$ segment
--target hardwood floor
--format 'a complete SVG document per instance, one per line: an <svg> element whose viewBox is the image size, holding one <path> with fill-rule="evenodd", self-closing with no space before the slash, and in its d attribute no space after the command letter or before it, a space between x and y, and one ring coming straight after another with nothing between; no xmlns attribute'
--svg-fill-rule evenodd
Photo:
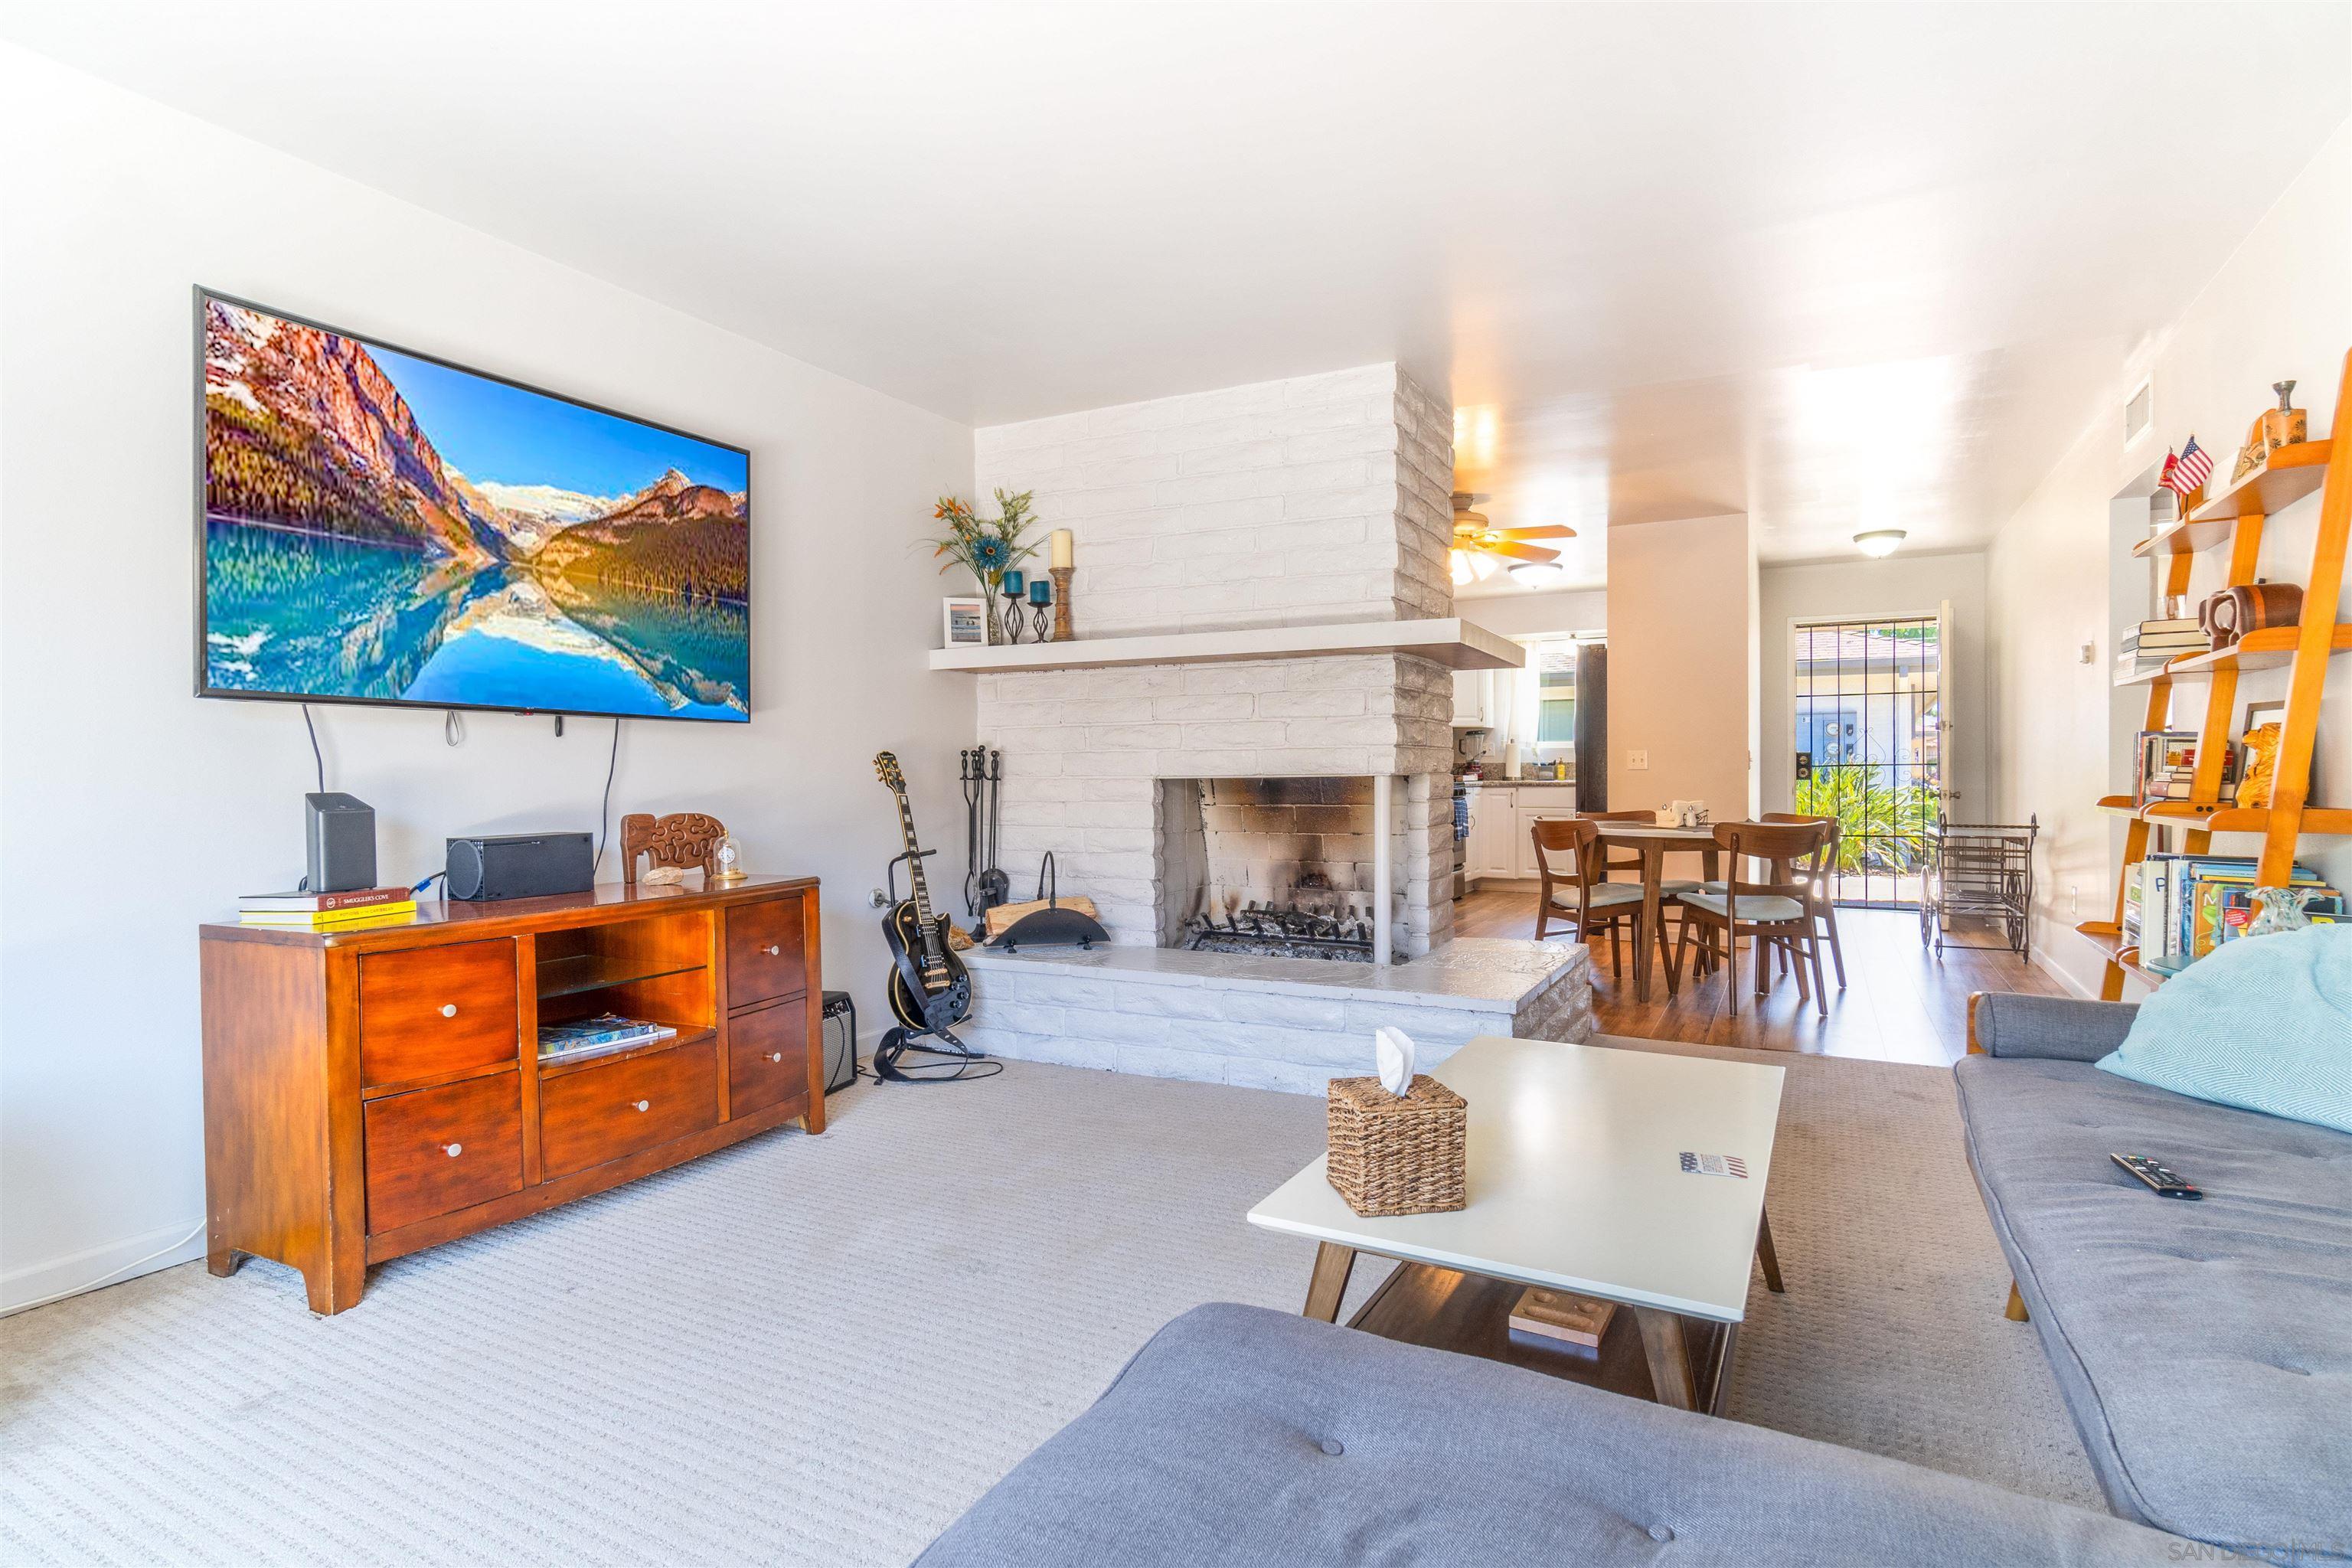
<svg viewBox="0 0 2352 1568"><path fill-rule="evenodd" d="M1627 942L1622 980L1612 976L1606 937L1592 944L1595 1017L1603 1033L1757 1049L1791 1050L1898 1062L1948 1065L1966 1053L1966 998L1975 990L2065 994L2051 977L2006 951L1946 948L1940 958L1920 942L1916 914L1909 910L1841 909L1838 919L1846 961L1847 986L1841 992L1826 949L1822 963L1830 988L1826 1019L1799 992L1793 978L1776 974L1768 995L1757 999L1746 950L1739 960L1743 993L1737 1016L1726 1012L1724 973L1695 982L1686 963L1679 994L1668 999L1661 963L1651 1002L1633 997L1633 953ZM1532 889L1497 889L1474 892L1455 904L1455 936L1534 937L1537 896ZM1958 932L1969 942L1993 940L1985 931ZM1570 941L1555 922L1551 940Z"/></svg>

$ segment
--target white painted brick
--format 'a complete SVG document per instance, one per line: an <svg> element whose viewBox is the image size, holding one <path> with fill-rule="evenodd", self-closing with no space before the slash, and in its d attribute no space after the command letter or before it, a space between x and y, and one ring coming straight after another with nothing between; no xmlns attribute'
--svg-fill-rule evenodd
<svg viewBox="0 0 2352 1568"><path fill-rule="evenodd" d="M1171 1039L1171 1020L1157 1015L1074 1008L1066 1010L1065 1026L1071 1034L1092 1040L1127 1044L1161 1044Z"/></svg>
<svg viewBox="0 0 2352 1568"><path fill-rule="evenodd" d="M1167 1046L1133 1045L1121 1047L1117 1055L1118 1071L1184 1080L1225 1083L1228 1062L1221 1056Z"/></svg>
<svg viewBox="0 0 2352 1568"><path fill-rule="evenodd" d="M1235 1086L1318 1096L1327 1095L1329 1079L1343 1075L1321 1066L1243 1058L1228 1058L1226 1083Z"/></svg>
<svg viewBox="0 0 2352 1568"><path fill-rule="evenodd" d="M1339 997L1326 998L1286 993L1225 988L1203 989L1202 994L1214 1005L1215 1012L1209 1015L1234 1021L1337 1033L1346 1028L1346 1000Z"/></svg>
<svg viewBox="0 0 2352 1568"><path fill-rule="evenodd" d="M1150 714L1154 721L1163 721L1248 720L1260 714L1260 699L1247 690L1224 693L1192 693L1181 696L1151 698ZM1281 699L1287 694L1268 691L1265 699Z"/></svg>
<svg viewBox="0 0 2352 1568"><path fill-rule="evenodd" d="M1285 722L1262 720L1188 723L1181 726L1181 737L1171 737L1168 744L1181 743L1187 748L1228 749L1282 744L1287 732Z"/></svg>
<svg viewBox="0 0 2352 1568"><path fill-rule="evenodd" d="M1264 439L1188 450L1168 460L1183 475L1212 474L1274 468L1300 455L1291 450L1293 444L1276 437ZM1349 447L1342 451L1353 451L1364 449Z"/></svg>
<svg viewBox="0 0 2352 1568"><path fill-rule="evenodd" d="M1285 719L1307 717L1360 717L1366 713L1370 695L1362 689L1334 689L1264 693L1255 699L1255 716L1266 719Z"/></svg>

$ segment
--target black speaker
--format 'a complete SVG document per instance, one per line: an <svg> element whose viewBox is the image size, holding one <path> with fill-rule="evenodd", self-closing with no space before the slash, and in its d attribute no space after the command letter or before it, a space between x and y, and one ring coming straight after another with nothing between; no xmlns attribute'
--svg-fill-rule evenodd
<svg viewBox="0 0 2352 1568"><path fill-rule="evenodd" d="M306 794L306 844L307 889L313 893L357 890L374 887L376 875L374 819L372 807L350 794L333 792Z"/></svg>
<svg viewBox="0 0 2352 1568"><path fill-rule="evenodd" d="M593 886L594 855L592 835L585 832L462 837L446 840L446 897L465 900L491 900L588 891Z"/></svg>

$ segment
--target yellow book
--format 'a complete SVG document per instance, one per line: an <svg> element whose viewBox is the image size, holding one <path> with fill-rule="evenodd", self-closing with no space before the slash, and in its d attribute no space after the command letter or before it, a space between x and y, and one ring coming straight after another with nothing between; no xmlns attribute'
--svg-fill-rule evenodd
<svg viewBox="0 0 2352 1568"><path fill-rule="evenodd" d="M241 914L241 923L305 929L343 928L358 922L414 916L417 907L414 900L329 911L248 911Z"/></svg>

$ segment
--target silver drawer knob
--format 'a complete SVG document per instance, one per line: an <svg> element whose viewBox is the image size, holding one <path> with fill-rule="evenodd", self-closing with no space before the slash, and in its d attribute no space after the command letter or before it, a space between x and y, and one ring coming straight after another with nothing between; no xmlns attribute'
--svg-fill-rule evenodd
<svg viewBox="0 0 2352 1568"><path fill-rule="evenodd" d="M456 1016L458 1009L455 1004L445 1004L439 1009L441 1016L447 1019Z"/></svg>
<svg viewBox="0 0 2352 1568"><path fill-rule="evenodd" d="M641 1113L649 1110L651 1101L645 1100L635 1102L635 1109Z"/></svg>
<svg viewBox="0 0 2352 1568"><path fill-rule="evenodd" d="M462 1153L463 1147L461 1143L454 1142L443 1146L444 1152L448 1157L457 1158Z"/></svg>
<svg viewBox="0 0 2352 1568"><path fill-rule="evenodd" d="M768 1058L772 1063L781 1063L782 1058L782 1052L775 1052L770 1053Z"/></svg>
<svg viewBox="0 0 2352 1568"><path fill-rule="evenodd" d="M770 956L781 956L781 945L772 944L766 947L763 951Z"/></svg>

